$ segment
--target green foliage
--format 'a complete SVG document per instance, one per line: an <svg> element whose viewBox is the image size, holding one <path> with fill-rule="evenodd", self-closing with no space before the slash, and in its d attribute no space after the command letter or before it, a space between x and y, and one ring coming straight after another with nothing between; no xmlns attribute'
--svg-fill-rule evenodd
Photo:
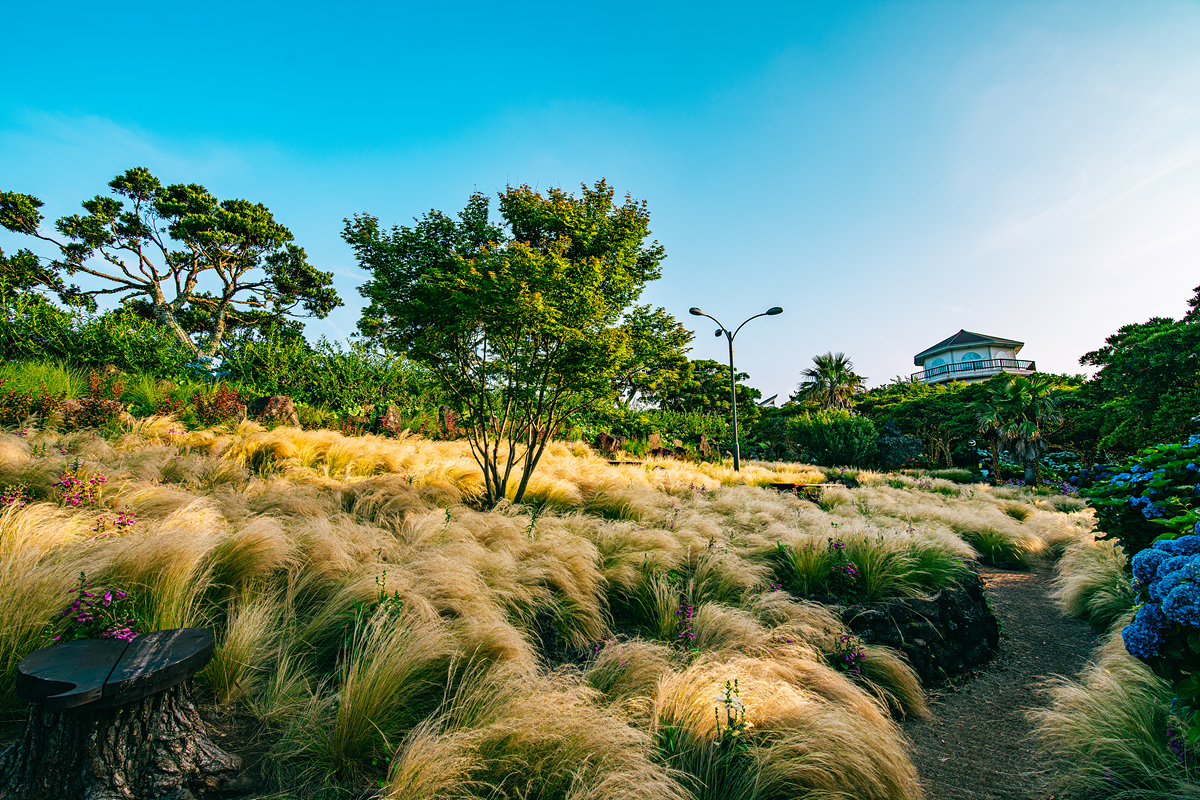
<svg viewBox="0 0 1200 800"><path fill-rule="evenodd" d="M801 371L802 380L795 394L791 397L792 401L812 400L817 402L823 410L834 409L843 409L848 410L852 407L854 396L864 391L864 379L853 371L853 364L845 354L828 352L823 355L813 356L814 366Z"/></svg>
<svg viewBox="0 0 1200 800"><path fill-rule="evenodd" d="M124 371L141 372L163 377L174 377L182 374L192 355L171 333L155 322L143 319L123 307L103 314L90 314L79 309L63 312L38 295L27 295L0 306L0 357L14 361L58 361L79 365L95 365L112 364Z"/></svg>
<svg viewBox="0 0 1200 800"><path fill-rule="evenodd" d="M321 338L312 346L300 335L287 329L275 328L263 339L240 339L225 351L222 367L231 378L258 395L285 395L308 405L344 409L391 402L405 411L434 404L429 397L432 393L430 377L420 366L396 354L357 340L347 346Z"/></svg>
<svg viewBox="0 0 1200 800"><path fill-rule="evenodd" d="M679 380L688 362L685 354L693 337L692 333L685 328L665 309L639 305L634 307L627 315L621 327L627 338L628 346L627 353L613 379L621 404L626 408L639 395L652 395L663 387Z"/></svg>
<svg viewBox="0 0 1200 800"><path fill-rule="evenodd" d="M492 505L505 497L510 478L520 475L514 498L519 503L552 431L567 414L610 392L614 373L628 352L628 338L619 326L620 317L637 298L646 282L657 278L664 250L657 243L647 244L649 215L645 205L628 199L619 207L613 204L614 191L601 180L577 198L555 188L543 195L528 187L509 188L499 196L500 225L489 220L489 200L484 194L474 194L457 220L434 210L409 227L384 231L376 218L363 215L346 221L343 234L372 278L359 289L370 302L359 325L364 334L428 367L459 414L473 452L485 475L485 502Z"/></svg>
<svg viewBox="0 0 1200 800"><path fill-rule="evenodd" d="M1178 440L1187 432L1190 419L1200 411L1200 364L1195 355L1200 349L1200 290L1199 286L1189 302L1190 310L1182 319L1154 318L1144 323L1123 326L1106 340L1106 345L1081 357L1080 363L1100 367L1094 378L1094 397L1103 409L1102 419L1098 421L1102 448L1129 454L1157 442Z"/></svg>
<svg viewBox="0 0 1200 800"><path fill-rule="evenodd" d="M979 435L977 416L972 404L983 399L994 382L1002 382L1008 376L1000 376L990 381L967 385L956 381L933 385L917 381L900 380L865 393L856 403L856 411L878 424L905 435L919 437L925 455L931 462L954 467L954 453Z"/></svg>
<svg viewBox="0 0 1200 800"><path fill-rule="evenodd" d="M46 264L33 264L25 252L19 253L22 283L38 281L56 290L66 303L79 302L94 310L96 296L113 296L137 305L173 335L180 346L195 356L211 357L217 353L229 326L259 325L267 318L279 320L301 314L323 317L341 303L332 287L332 275L314 270L288 230L274 220L267 207L244 200L219 200L198 184L164 186L145 168L137 167L118 176L108 183L114 197L97 196L81 203L86 213L63 217L54 225L61 239L41 231L40 199L13 192L0 192L0 227L45 241L58 248L60 257ZM85 291L60 284L62 274L84 273L106 283L102 288ZM203 348L190 336L195 330L203 334Z"/></svg>
<svg viewBox="0 0 1200 800"><path fill-rule="evenodd" d="M648 393L646 399L656 402L664 410L699 413L717 416L731 417L732 413L729 365L710 360L690 360L680 372L660 384L656 391ZM738 372L736 376L739 422L749 430L755 423L762 411L755 402L761 398L761 392L740 382L750 377L747 373Z"/></svg>
<svg viewBox="0 0 1200 800"><path fill-rule="evenodd" d="M1088 494L1091 504L1096 510L1099 530L1104 532L1100 538L1117 541L1131 558L1160 538L1171 538L1195 526L1200 519L1200 497L1196 493L1200 472L1200 435L1192 435L1187 443L1161 444L1146 450L1124 471L1093 487Z"/></svg>
<svg viewBox="0 0 1200 800"><path fill-rule="evenodd" d="M787 429L789 439L799 447L805 459L822 466L867 466L874 455L876 432L875 427L869 419L841 409L831 409L798 416L789 421Z"/></svg>

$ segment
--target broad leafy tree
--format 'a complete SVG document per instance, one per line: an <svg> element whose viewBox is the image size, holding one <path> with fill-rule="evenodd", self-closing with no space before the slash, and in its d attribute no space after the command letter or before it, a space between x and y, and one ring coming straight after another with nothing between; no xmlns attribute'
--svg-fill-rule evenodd
<svg viewBox="0 0 1200 800"><path fill-rule="evenodd" d="M1189 312L1180 319L1154 318L1146 322L1124 326L1106 340L1105 346L1081 356L1080 363L1098 367L1090 393L1103 409L1101 448L1114 453L1130 453L1159 442L1183 440L1191 429L1191 421L1200 411L1200 290L1189 300Z"/></svg>
<svg viewBox="0 0 1200 800"><path fill-rule="evenodd" d="M345 222L343 236L354 249L360 265L373 276L359 289L370 302L359 325L363 333L429 367L457 410L473 454L484 473L486 502L493 505L509 495L510 480L518 480L512 498L519 503L551 435L564 416L612 393L612 377L628 354L628 339L618 323L648 281L658 278L664 253L658 242L649 242L649 215L645 203L629 199L615 206L613 190L601 180L576 197L555 188L541 194L526 186L510 187L499 195L499 219L491 219L488 196L475 193L457 218L432 210L413 225L383 229L376 218L363 214Z"/></svg>
<svg viewBox="0 0 1200 800"><path fill-rule="evenodd" d="M684 327L665 309L643 305L634 307L626 316L621 327L626 336L628 345L627 355L614 378L619 404L626 410L637 397L652 396L662 388L679 382L688 365L687 353L693 334Z"/></svg>
<svg viewBox="0 0 1200 800"><path fill-rule="evenodd" d="M682 412L692 412L728 416L732 413L729 373L729 366L713 360L690 360L669 380L662 382L656 390L648 396L663 409ZM748 430L756 422L761 411L756 402L762 397L760 391L741 382L750 378L749 373L740 372L736 373L739 416L745 423Z"/></svg>
<svg viewBox="0 0 1200 800"><path fill-rule="evenodd" d="M30 266L30 252L19 252L20 264L65 299L95 308L95 298L106 296L121 300L157 320L197 357L211 357L217 352L229 327L294 316L324 316L341 303L332 287L332 275L313 268L287 228L277 223L266 206L239 199L220 201L202 186L193 184L164 185L145 168L132 168L109 183L112 196L97 196L82 203L85 213L64 217L55 224L56 235L42 230L41 200L30 195L0 191L0 226L46 242L57 248L58 256ZM62 276L89 275L98 288L82 289L62 284Z"/></svg>
<svg viewBox="0 0 1200 800"><path fill-rule="evenodd" d="M802 371L802 379L791 399L795 401L806 400L816 400L822 409L852 409L854 396L864 391L864 379L853 371L853 364L845 354L828 352L813 357L813 366Z"/></svg>

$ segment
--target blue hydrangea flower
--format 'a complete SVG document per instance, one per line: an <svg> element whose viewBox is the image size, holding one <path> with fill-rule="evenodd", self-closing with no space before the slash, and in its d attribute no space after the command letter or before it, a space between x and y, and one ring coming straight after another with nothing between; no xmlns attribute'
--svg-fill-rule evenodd
<svg viewBox="0 0 1200 800"><path fill-rule="evenodd" d="M1130 654L1138 658L1148 659L1157 655L1163 643L1163 637L1157 629L1152 629L1135 621L1134 623L1122 629L1122 636L1126 649Z"/></svg>
<svg viewBox="0 0 1200 800"><path fill-rule="evenodd" d="M1183 582L1173 588L1163 601L1162 608L1165 615L1169 618L1183 625L1200 628L1200 587L1194 582Z"/></svg>
<svg viewBox="0 0 1200 800"><path fill-rule="evenodd" d="M1190 446L1200 444L1200 434L1193 434L1189 436L1187 444Z"/></svg>
<svg viewBox="0 0 1200 800"><path fill-rule="evenodd" d="M1148 584L1156 579L1159 566L1170 557L1169 553L1156 547L1151 547L1138 552L1131 561L1132 570L1135 580L1141 584Z"/></svg>
<svg viewBox="0 0 1200 800"><path fill-rule="evenodd" d="M1149 585L1148 593L1152 599L1161 603L1175 587L1187 582L1187 577L1182 569L1178 568L1170 569L1171 562L1187 562L1187 557L1180 556L1171 558L1160 567L1159 573L1160 577L1154 582ZM1178 567L1182 567L1184 563L1179 563Z"/></svg>
<svg viewBox="0 0 1200 800"><path fill-rule="evenodd" d="M1200 554L1200 534L1200 530L1195 534L1191 534L1173 539L1156 542L1153 547L1174 556L1193 555ZM1200 528L1199 522L1196 528Z"/></svg>
<svg viewBox="0 0 1200 800"><path fill-rule="evenodd" d="M1164 508L1148 501L1142 509L1142 513L1145 518L1149 519L1162 518L1165 514L1165 510Z"/></svg>

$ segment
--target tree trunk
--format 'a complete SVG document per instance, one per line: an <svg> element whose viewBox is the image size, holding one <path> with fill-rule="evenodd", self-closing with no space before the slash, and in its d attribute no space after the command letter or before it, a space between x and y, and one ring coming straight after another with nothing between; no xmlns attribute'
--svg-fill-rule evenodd
<svg viewBox="0 0 1200 800"><path fill-rule="evenodd" d="M195 789L214 788L241 767L241 758L226 753L206 737L204 725L194 704L190 679L163 691L127 705L104 709L85 708L48 713L38 704L30 705L23 736L0 756L0 800L46 800L51 797L76 800L144 800L163 797L183 788Z"/></svg>
<svg viewBox="0 0 1200 800"><path fill-rule="evenodd" d="M1000 445L998 439L993 439L990 443L991 462L992 466L991 485L999 485L1001 481L1000 470L1001 465L1000 460Z"/></svg>
<svg viewBox="0 0 1200 800"><path fill-rule="evenodd" d="M1036 467L1034 463L1026 460L1024 474L1024 481L1027 486L1036 486L1037 484Z"/></svg>

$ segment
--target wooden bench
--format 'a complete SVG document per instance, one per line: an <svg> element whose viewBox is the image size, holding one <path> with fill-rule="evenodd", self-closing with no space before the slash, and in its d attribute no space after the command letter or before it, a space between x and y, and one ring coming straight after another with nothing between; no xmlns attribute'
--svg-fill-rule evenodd
<svg viewBox="0 0 1200 800"><path fill-rule="evenodd" d="M122 798L161 797L186 788L213 788L242 765L238 757L227 754L209 740L192 695L192 679L214 656L214 635L209 629L186 628L149 633L131 640L95 639L60 642L33 652L17 665L17 695L30 704L23 736L0 756L0 800L30 800L55 797Z"/></svg>
<svg viewBox="0 0 1200 800"><path fill-rule="evenodd" d="M817 484L807 483L770 483L768 486L779 491L786 491L795 493L802 496L811 501L816 502L820 500L823 489L836 487L842 485L835 483L821 483Z"/></svg>

